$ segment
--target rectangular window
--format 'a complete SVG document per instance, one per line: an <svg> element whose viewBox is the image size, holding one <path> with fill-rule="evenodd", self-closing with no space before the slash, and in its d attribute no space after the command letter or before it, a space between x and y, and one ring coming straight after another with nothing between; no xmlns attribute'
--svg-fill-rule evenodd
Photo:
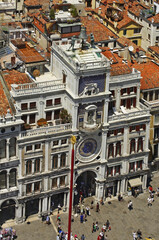
<svg viewBox="0 0 159 240"><path fill-rule="evenodd" d="M34 185L34 191L36 192L40 191L40 182L35 182Z"/></svg>
<svg viewBox="0 0 159 240"><path fill-rule="evenodd" d="M142 162L144 161L140 160L142 161L137 161L137 170L142 170Z"/></svg>
<svg viewBox="0 0 159 240"><path fill-rule="evenodd" d="M57 188L57 178L53 178L52 181L52 188Z"/></svg>
<svg viewBox="0 0 159 240"><path fill-rule="evenodd" d="M50 112L46 112L46 120L48 121L52 120L52 111L48 111Z"/></svg>
<svg viewBox="0 0 159 240"><path fill-rule="evenodd" d="M26 151L31 151L32 149L32 145L28 145L27 147L26 145Z"/></svg>
<svg viewBox="0 0 159 240"><path fill-rule="evenodd" d="M108 167L107 170L107 176L113 176L113 167Z"/></svg>
<svg viewBox="0 0 159 240"><path fill-rule="evenodd" d="M26 174L31 174L32 172L32 162L33 161L29 160L26 162Z"/></svg>
<svg viewBox="0 0 159 240"><path fill-rule="evenodd" d="M56 98L54 102L55 105L57 105L61 104L61 98Z"/></svg>
<svg viewBox="0 0 159 240"><path fill-rule="evenodd" d="M121 89L121 95L126 94L127 93L127 89L125 88L123 89Z"/></svg>
<svg viewBox="0 0 159 240"><path fill-rule="evenodd" d="M140 28L136 28L135 30L134 28L134 35L136 33L140 33L141 29Z"/></svg>
<svg viewBox="0 0 159 240"><path fill-rule="evenodd" d="M63 177L60 177L60 186L64 186L65 184L65 176L61 176Z"/></svg>
<svg viewBox="0 0 159 240"><path fill-rule="evenodd" d="M26 187L26 194L28 194L32 192L32 184L30 183L31 184L27 184Z"/></svg>
<svg viewBox="0 0 159 240"><path fill-rule="evenodd" d="M116 166L115 167L115 174L120 174L120 165Z"/></svg>
<svg viewBox="0 0 159 240"><path fill-rule="evenodd" d="M127 34L127 30L125 30L127 29L123 30L123 35L125 36Z"/></svg>
<svg viewBox="0 0 159 240"><path fill-rule="evenodd" d="M53 141L53 146L58 146L59 144L59 140L55 140L57 141Z"/></svg>
<svg viewBox="0 0 159 240"><path fill-rule="evenodd" d="M155 158L158 157L158 144L154 145L154 156Z"/></svg>
<svg viewBox="0 0 159 240"><path fill-rule="evenodd" d="M149 94L149 101L152 101L153 99L153 91L150 91Z"/></svg>
<svg viewBox="0 0 159 240"><path fill-rule="evenodd" d="M63 73L63 82L65 85L66 81L66 74Z"/></svg>
<svg viewBox="0 0 159 240"><path fill-rule="evenodd" d="M147 92L144 92L144 99L147 100Z"/></svg>
<svg viewBox="0 0 159 240"><path fill-rule="evenodd" d="M6 158L6 140L4 139L0 141L0 159L5 158Z"/></svg>
<svg viewBox="0 0 159 240"><path fill-rule="evenodd" d="M28 108L28 104L27 103L23 103L22 105L21 103L21 110L27 110Z"/></svg>
<svg viewBox="0 0 159 240"><path fill-rule="evenodd" d="M135 170L135 163L133 162L131 163L129 163L129 172L131 172Z"/></svg>
<svg viewBox="0 0 159 240"><path fill-rule="evenodd" d="M137 45L138 45L138 40L133 40L132 42Z"/></svg>
<svg viewBox="0 0 159 240"><path fill-rule="evenodd" d="M157 89L155 92L155 100L158 100L159 92Z"/></svg>
<svg viewBox="0 0 159 240"><path fill-rule="evenodd" d="M35 150L40 149L41 148L41 144L35 144Z"/></svg>
<svg viewBox="0 0 159 240"><path fill-rule="evenodd" d="M23 115L21 118L24 122L26 125L27 121L27 115Z"/></svg>
<svg viewBox="0 0 159 240"><path fill-rule="evenodd" d="M60 110L55 110L54 113L54 120L56 120L60 118Z"/></svg>
<svg viewBox="0 0 159 240"><path fill-rule="evenodd" d="M34 162L34 171L35 173L40 172L40 159L36 159Z"/></svg>
<svg viewBox="0 0 159 240"><path fill-rule="evenodd" d="M61 145L66 144L67 143L67 139L62 139L61 141Z"/></svg>
<svg viewBox="0 0 159 240"><path fill-rule="evenodd" d="M52 106L52 99L48 99L50 100L46 100L46 106L49 107L47 106Z"/></svg>
<svg viewBox="0 0 159 240"><path fill-rule="evenodd" d="M31 124L35 123L35 114L31 114L30 116L29 114L29 124Z"/></svg>
<svg viewBox="0 0 159 240"><path fill-rule="evenodd" d="M30 105L30 109L36 109L36 102L31 102Z"/></svg>
<svg viewBox="0 0 159 240"><path fill-rule="evenodd" d="M155 128L154 135L154 137L155 139L159 139L159 128Z"/></svg>

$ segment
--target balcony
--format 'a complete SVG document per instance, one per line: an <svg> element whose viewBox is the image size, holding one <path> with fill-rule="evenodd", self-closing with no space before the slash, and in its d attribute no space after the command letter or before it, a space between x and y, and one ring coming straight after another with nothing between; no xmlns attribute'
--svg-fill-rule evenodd
<svg viewBox="0 0 159 240"><path fill-rule="evenodd" d="M49 126L38 128L33 129L21 132L19 139L28 138L36 137L41 136L46 136L54 134L61 132L71 131L72 127L72 124L70 123L66 123L68 124L61 124L53 126Z"/></svg>
<svg viewBox="0 0 159 240"><path fill-rule="evenodd" d="M130 118L141 117L145 115L149 116L149 109L146 107L141 103L139 103L139 107L134 108L130 109L121 108L121 111L119 112L115 112L112 116L111 114L108 118L109 122L114 121L118 121L125 120Z"/></svg>
<svg viewBox="0 0 159 240"><path fill-rule="evenodd" d="M151 101L148 101L144 99L141 99L141 102L146 106L152 111L153 110L158 110L159 108L159 99Z"/></svg>
<svg viewBox="0 0 159 240"><path fill-rule="evenodd" d="M67 85L63 83L62 80L56 80L52 81L40 82L35 82L23 84L12 84L11 89L11 95L14 97L24 96L38 94L49 92L52 92L60 90L64 90L66 86Z"/></svg>

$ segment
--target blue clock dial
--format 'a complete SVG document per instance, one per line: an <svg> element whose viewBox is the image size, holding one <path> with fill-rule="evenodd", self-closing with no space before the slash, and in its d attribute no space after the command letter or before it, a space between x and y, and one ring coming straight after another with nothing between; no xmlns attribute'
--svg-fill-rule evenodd
<svg viewBox="0 0 159 240"><path fill-rule="evenodd" d="M89 138L91 139L86 139L86 140L82 142L79 148L79 152L81 156L86 157L88 157L96 152L97 147L97 143L95 139Z"/></svg>

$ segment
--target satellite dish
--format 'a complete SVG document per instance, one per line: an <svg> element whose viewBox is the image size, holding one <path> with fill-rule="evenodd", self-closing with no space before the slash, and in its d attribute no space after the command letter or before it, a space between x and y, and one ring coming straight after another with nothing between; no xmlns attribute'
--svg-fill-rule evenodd
<svg viewBox="0 0 159 240"><path fill-rule="evenodd" d="M130 52L133 52L134 48L133 46L129 46L128 49Z"/></svg>

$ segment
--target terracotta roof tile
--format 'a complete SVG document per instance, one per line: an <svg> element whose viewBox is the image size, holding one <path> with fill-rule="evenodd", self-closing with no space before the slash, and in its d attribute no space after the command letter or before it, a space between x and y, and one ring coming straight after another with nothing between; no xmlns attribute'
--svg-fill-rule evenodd
<svg viewBox="0 0 159 240"><path fill-rule="evenodd" d="M6 115L8 109L10 109L10 113L12 113L11 109L9 105L9 103L4 91L2 83L0 81L0 116L2 116Z"/></svg>
<svg viewBox="0 0 159 240"><path fill-rule="evenodd" d="M40 55L36 49L33 48L35 47L30 47L29 44L31 43L27 42L23 42L23 45L19 46L18 44L17 47L16 53L21 60L26 63L32 63L45 61L45 58ZM17 41L17 40L13 40L11 41L15 46Z"/></svg>
<svg viewBox="0 0 159 240"><path fill-rule="evenodd" d="M26 73L22 73L18 71L14 70L6 70L2 72L3 76L4 79L6 83L9 90L11 90L11 84L21 84L28 83L32 82L30 78L28 77Z"/></svg>
<svg viewBox="0 0 159 240"><path fill-rule="evenodd" d="M141 72L142 79L140 80L141 86L141 90L151 89L155 88L159 88L159 65L151 61L148 62L139 64L133 64L133 67L137 69L137 70Z"/></svg>
<svg viewBox="0 0 159 240"><path fill-rule="evenodd" d="M105 51L101 53L111 61L111 65L110 74L111 76L115 76L129 74L132 72L132 68L125 63L122 62L122 58L118 56L118 54L111 52L109 49ZM102 48L101 48L102 50L104 49Z"/></svg>
<svg viewBox="0 0 159 240"><path fill-rule="evenodd" d="M96 18L92 17L93 18L87 17L81 17L81 21L86 28L87 35L89 35L88 40L89 42L90 40L90 33L93 33L95 42L105 41L106 40L110 39L110 37L113 38L118 38L117 35L116 35L110 30L105 26L99 22Z"/></svg>
<svg viewBox="0 0 159 240"><path fill-rule="evenodd" d="M159 13L157 14L156 15L149 18L147 19L150 21L155 23L159 23Z"/></svg>
<svg viewBox="0 0 159 240"><path fill-rule="evenodd" d="M142 48L140 47L135 44L130 40L127 38L123 36L119 38L118 37L117 41L122 47L129 46L133 46L134 50L133 52L135 53L138 48L140 51L147 52Z"/></svg>
<svg viewBox="0 0 159 240"><path fill-rule="evenodd" d="M150 50L158 55L159 55L159 46L151 46L147 49L151 49Z"/></svg>

